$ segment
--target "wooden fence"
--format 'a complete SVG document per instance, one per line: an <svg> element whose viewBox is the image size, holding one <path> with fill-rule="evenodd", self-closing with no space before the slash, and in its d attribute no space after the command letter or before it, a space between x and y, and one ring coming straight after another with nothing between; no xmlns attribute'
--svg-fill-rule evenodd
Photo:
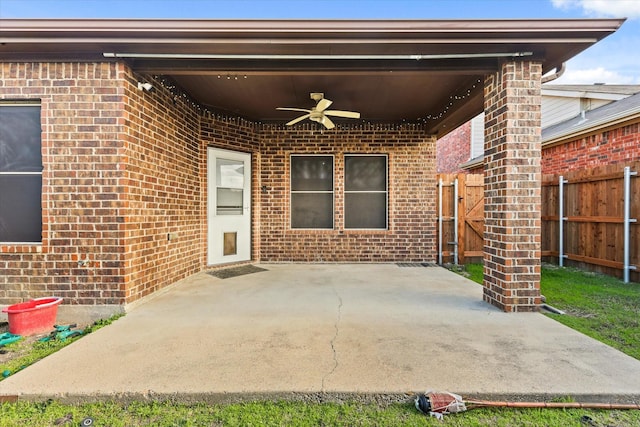
<svg viewBox="0 0 640 427"><path fill-rule="evenodd" d="M605 166L583 171L576 171L559 174L542 176L542 259L571 265L620 277L624 277L625 257L626 252L630 268L626 271L631 281L640 281L640 272L632 267L640 267L640 225L634 220L640 218L640 177L631 173L627 179L629 182L627 198L630 219L625 228L625 186L624 169L627 165L631 172L640 170L640 161L631 164ZM561 201L564 221L560 222L560 205ZM564 181L560 185L560 175ZM559 200L562 192L563 200ZM560 237L561 231L563 235L562 241ZM562 251L563 258L559 259Z"/></svg>
<svg viewBox="0 0 640 427"><path fill-rule="evenodd" d="M624 278L625 256L625 219L624 210L625 202L624 167L628 166L631 171L640 171L640 161L629 164L606 166L583 171L569 172L563 175L563 230L562 249L560 242L559 198L560 194L559 175L544 175L542 181L541 254L544 261L569 265ZM459 174L440 174L438 178L442 202L440 220L438 227L442 242L439 261L443 263L453 263L457 259L460 264L482 261L484 216L483 175ZM628 200L630 220L627 224L628 233L626 254L629 267L626 271L630 281L640 282L640 224L634 219L640 219L640 176L631 174L629 178L629 189ZM560 250L564 255L560 261Z"/></svg>

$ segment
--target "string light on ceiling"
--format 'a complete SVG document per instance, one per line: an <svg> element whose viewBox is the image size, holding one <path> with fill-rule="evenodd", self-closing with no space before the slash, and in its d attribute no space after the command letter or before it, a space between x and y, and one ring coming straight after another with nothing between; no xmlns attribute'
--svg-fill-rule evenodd
<svg viewBox="0 0 640 427"><path fill-rule="evenodd" d="M243 76L228 74L224 75L217 75L218 80L219 79L223 79L226 78L226 80L233 80L246 79L249 77L246 75L241 75Z"/></svg>
<svg viewBox="0 0 640 427"><path fill-rule="evenodd" d="M428 120L438 120L443 118L456 103L456 101L460 101L469 98L475 89L481 84L481 80L479 78L470 88L465 91L462 95L458 94L451 95L447 104L443 110L436 114L430 114L417 120L425 122Z"/></svg>
<svg viewBox="0 0 640 427"><path fill-rule="evenodd" d="M461 94L455 94L450 96L447 104L443 110L436 114L430 114L416 120L407 120L403 119L401 123L389 124L391 123L379 123L374 121L362 120L355 124L344 125L342 124L336 124L338 129L350 129L363 128L390 131L411 128L421 127L429 120L438 120L444 117L458 101L462 101L470 97L474 90L482 83L479 78L471 87ZM174 83L172 79L161 75L154 75L154 80L171 94L174 104L179 100L207 117L226 122L237 122L249 126L261 126L266 125L274 127L272 123L255 122L239 117L233 117L222 114L203 105L194 99L186 92ZM235 80L246 79L248 76L230 75L217 75L219 79ZM279 129L288 129L283 124L276 127Z"/></svg>

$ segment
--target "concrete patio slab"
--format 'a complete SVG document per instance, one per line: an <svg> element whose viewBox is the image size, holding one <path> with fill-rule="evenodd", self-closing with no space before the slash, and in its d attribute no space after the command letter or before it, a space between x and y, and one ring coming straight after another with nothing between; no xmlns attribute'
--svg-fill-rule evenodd
<svg viewBox="0 0 640 427"><path fill-rule="evenodd" d="M398 396L434 389L478 397L546 398L570 395L579 400L637 402L640 398L640 362L538 313L504 313L483 302L481 286L439 267L402 267L392 264L329 265L266 264L266 271L221 280L201 272L142 304L111 325L89 335L32 366L0 382L0 395L31 399L55 398L68 401L103 399L170 398L181 400L229 401L257 398L296 398L302 396Z"/></svg>

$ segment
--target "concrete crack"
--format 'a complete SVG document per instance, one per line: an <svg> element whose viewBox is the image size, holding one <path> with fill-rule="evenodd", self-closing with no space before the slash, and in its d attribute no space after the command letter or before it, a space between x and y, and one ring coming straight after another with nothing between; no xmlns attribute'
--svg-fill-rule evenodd
<svg viewBox="0 0 640 427"><path fill-rule="evenodd" d="M334 322L335 333L333 337L330 342L331 349L333 354L333 358L334 364L331 370L323 376L322 380L321 391L324 392L325 390L325 382L329 376L331 376L336 370L339 364L338 359L337 352L335 347L335 343L338 337L339 333L339 326L341 318L341 311L343 304L342 298L340 296L334 288L333 290L338 300L337 316L335 324Z"/></svg>

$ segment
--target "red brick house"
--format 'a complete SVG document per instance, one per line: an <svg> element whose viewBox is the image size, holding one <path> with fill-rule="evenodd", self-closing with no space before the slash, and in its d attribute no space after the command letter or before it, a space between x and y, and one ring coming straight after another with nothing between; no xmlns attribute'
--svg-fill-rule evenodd
<svg viewBox="0 0 640 427"><path fill-rule="evenodd" d="M632 162L640 159L640 129L638 124L640 120L640 85L558 85L548 84L542 86L542 174L550 174L573 170L619 163ZM437 170L442 173L483 173L484 118L479 115L437 141Z"/></svg>
<svg viewBox="0 0 640 427"><path fill-rule="evenodd" d="M542 169L544 174L552 174L581 169L590 169L597 166L616 164L628 164L640 160L640 92L636 94L586 112L570 119L543 129Z"/></svg>
<svg viewBox="0 0 640 427"><path fill-rule="evenodd" d="M533 311L539 304L540 186L520 177L540 173L540 81L543 74L616 30L624 20L469 21L134 21L0 20L0 303L8 304L43 295L61 295L69 306L90 307L98 316L118 311L183 278L214 266L245 262L432 262L436 259L435 140L484 110L487 124L487 172L491 177L486 186L485 300L507 311ZM311 92L323 92L337 109L360 112L360 119L337 117L332 127L324 115L312 110ZM287 125L308 111L305 121ZM513 215L501 213L507 200ZM300 108L306 111L282 111L278 107Z"/></svg>

